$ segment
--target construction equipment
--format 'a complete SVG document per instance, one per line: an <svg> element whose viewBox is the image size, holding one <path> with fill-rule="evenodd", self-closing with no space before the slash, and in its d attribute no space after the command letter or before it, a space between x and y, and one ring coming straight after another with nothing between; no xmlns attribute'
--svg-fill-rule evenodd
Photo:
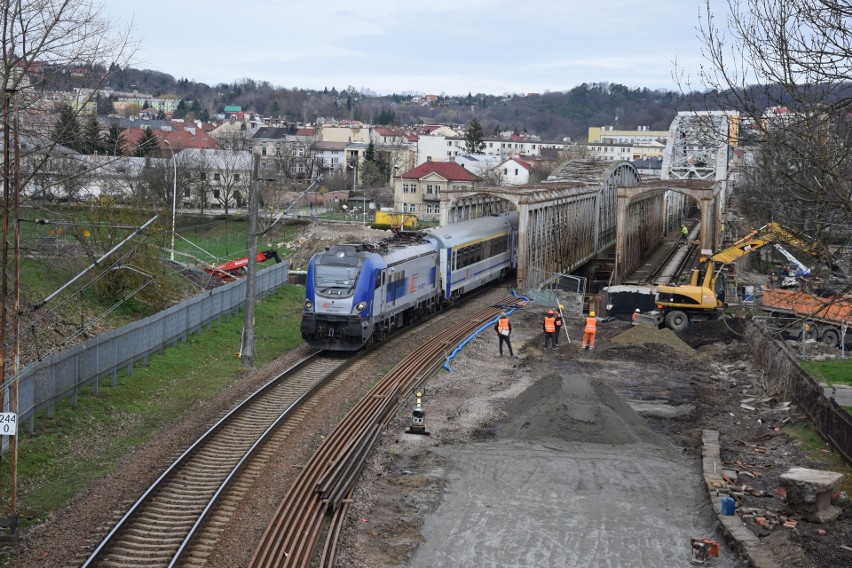
<svg viewBox="0 0 852 568"><path fill-rule="evenodd" d="M826 297L815 296L800 290L766 289L761 298L762 307L770 316L769 323L782 323L791 324L806 321L808 325L807 335L832 347L837 346L844 340L848 327L852 325L852 296ZM791 329L798 329L798 326L787 325Z"/></svg>
<svg viewBox="0 0 852 568"><path fill-rule="evenodd" d="M691 538L691 556L690 563L695 564L702 565L707 563L711 558L719 556L719 546L718 542L704 538Z"/></svg>
<svg viewBox="0 0 852 568"><path fill-rule="evenodd" d="M430 435L425 426L425 419L426 411L422 400L425 395L425 389L421 388L415 390L414 394L416 399L415 406L412 412L412 421L409 428L406 429L406 433L424 435Z"/></svg>
<svg viewBox="0 0 852 568"><path fill-rule="evenodd" d="M726 266L745 255L772 243L781 242L797 248L817 258L829 258L828 254L809 240L800 237L776 223L770 223L753 231L732 245L713 255L702 255L699 266L691 271L689 282L683 285L658 284L655 302L657 309L640 315L636 320L641 323L650 323L660 326L664 325L675 331L680 331L686 328L691 321L715 319L720 316L725 305L725 276L723 271Z"/></svg>
<svg viewBox="0 0 852 568"><path fill-rule="evenodd" d="M220 265L205 267L200 267L204 272L217 277L226 282L230 282L245 275L249 259L247 256L239 259L229 261ZM274 260L276 264L281 262L281 258L276 250L259 251L255 257L257 262L263 262L270 259Z"/></svg>

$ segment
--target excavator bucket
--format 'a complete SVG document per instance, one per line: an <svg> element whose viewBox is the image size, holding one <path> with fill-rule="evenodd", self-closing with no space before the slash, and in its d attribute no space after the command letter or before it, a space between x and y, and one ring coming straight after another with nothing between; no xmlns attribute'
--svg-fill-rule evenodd
<svg viewBox="0 0 852 568"><path fill-rule="evenodd" d="M661 327L664 321L663 312L656 310L637 313L633 323L637 325L647 325L659 328Z"/></svg>

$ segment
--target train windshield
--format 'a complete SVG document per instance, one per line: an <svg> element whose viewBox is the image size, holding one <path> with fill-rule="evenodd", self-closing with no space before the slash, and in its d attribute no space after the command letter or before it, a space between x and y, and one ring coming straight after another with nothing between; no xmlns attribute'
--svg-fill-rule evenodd
<svg viewBox="0 0 852 568"><path fill-rule="evenodd" d="M339 251L335 254L334 252L326 253L318 256L315 262L315 285L317 293L324 295L331 295L337 297L351 295L354 291L361 266L360 260L357 256L345 254Z"/></svg>

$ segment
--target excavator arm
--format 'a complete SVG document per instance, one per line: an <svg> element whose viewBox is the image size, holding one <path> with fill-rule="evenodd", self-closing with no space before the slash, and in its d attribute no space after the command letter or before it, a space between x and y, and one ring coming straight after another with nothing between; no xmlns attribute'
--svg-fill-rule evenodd
<svg viewBox="0 0 852 568"><path fill-rule="evenodd" d="M792 246L816 258L826 258L825 254L814 244L808 240L801 238L777 223L768 223L759 229L755 229L732 245L710 257L713 262L723 264L728 264L741 257L769 244L779 242Z"/></svg>

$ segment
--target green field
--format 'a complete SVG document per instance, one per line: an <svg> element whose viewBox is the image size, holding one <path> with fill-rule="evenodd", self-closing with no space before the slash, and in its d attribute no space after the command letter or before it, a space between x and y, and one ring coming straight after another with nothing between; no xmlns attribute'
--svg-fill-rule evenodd
<svg viewBox="0 0 852 568"><path fill-rule="evenodd" d="M801 366L818 381L826 383L830 385L848 385L852 386L852 358L820 361L804 361L800 362Z"/></svg>

